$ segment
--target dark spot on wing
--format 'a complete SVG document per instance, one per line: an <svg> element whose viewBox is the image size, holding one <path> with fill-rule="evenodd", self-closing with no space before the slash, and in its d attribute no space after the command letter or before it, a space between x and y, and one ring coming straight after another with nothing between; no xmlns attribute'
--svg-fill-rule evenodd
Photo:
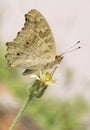
<svg viewBox="0 0 90 130"><path fill-rule="evenodd" d="M18 57L20 54L21 53L17 53Z"/></svg>
<svg viewBox="0 0 90 130"><path fill-rule="evenodd" d="M29 43L30 42L26 42L27 46Z"/></svg>
<svg viewBox="0 0 90 130"><path fill-rule="evenodd" d="M25 27L26 23L25 21L24 25Z"/></svg>
<svg viewBox="0 0 90 130"><path fill-rule="evenodd" d="M19 34L21 32L16 33Z"/></svg>
<svg viewBox="0 0 90 130"><path fill-rule="evenodd" d="M6 53L5 58L7 58L7 54Z"/></svg>
<svg viewBox="0 0 90 130"><path fill-rule="evenodd" d="M11 66L11 63L10 63L7 65Z"/></svg>
<svg viewBox="0 0 90 130"><path fill-rule="evenodd" d="M6 46L8 46L8 42L7 41Z"/></svg>
<svg viewBox="0 0 90 130"><path fill-rule="evenodd" d="M25 21L27 21L27 17L25 17Z"/></svg>

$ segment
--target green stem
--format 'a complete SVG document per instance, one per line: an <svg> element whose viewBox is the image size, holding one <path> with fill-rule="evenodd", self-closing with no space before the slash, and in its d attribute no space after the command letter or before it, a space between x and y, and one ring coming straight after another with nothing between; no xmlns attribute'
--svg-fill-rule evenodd
<svg viewBox="0 0 90 130"><path fill-rule="evenodd" d="M31 95L29 95L25 101L18 114L12 124L10 128L9 129L9 130L13 130L15 126L19 120L22 116L30 101L32 100L33 96Z"/></svg>

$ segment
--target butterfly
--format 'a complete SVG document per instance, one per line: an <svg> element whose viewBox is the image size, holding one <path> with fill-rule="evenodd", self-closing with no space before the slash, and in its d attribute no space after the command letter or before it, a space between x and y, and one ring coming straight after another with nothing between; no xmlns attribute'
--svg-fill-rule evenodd
<svg viewBox="0 0 90 130"><path fill-rule="evenodd" d="M41 70L39 71L51 69L61 62L63 58L63 55L56 55L56 46L54 38L52 32L48 23L42 14L38 11L34 9L32 10L26 14L25 15L25 22L24 27L20 30L22 31L18 32L16 37L13 41L9 42L6 43L7 48L7 52L8 52L6 55L7 62L10 67L15 67L24 68L25 70L23 73L24 75L31 74L35 72Z"/></svg>
<svg viewBox="0 0 90 130"><path fill-rule="evenodd" d="M26 14L25 15L25 22L24 26L20 32L18 32L16 37L13 41L9 42L6 43L8 53L6 54L7 62L10 67L18 67L26 69L23 74L33 73L34 71L50 69L57 64L59 64L61 61L63 57L59 55L60 56L56 56L56 47L53 35L49 25L48 24L46 20L40 12L34 9L32 10Z"/></svg>

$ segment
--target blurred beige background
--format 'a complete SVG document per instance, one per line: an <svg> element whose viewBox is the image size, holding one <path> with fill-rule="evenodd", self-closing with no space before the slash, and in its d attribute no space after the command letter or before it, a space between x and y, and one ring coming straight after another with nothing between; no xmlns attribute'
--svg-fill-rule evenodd
<svg viewBox="0 0 90 130"><path fill-rule="evenodd" d="M15 37L18 31L21 30L25 20L24 15L25 14L32 9L36 9L40 11L44 16L47 20L51 28L55 38L57 49L57 54L59 54L76 42L79 40L81 41L81 49L77 51L67 55L65 55L65 57L55 73L54 78L56 80L56 84L48 88L48 91L49 95L62 99L72 99L76 96L78 95L83 96L89 103L90 101L90 63L89 59L90 53L90 6L90 0L14 0L16 1L8 0L0 0L0 38L3 42L4 47L7 41L12 41Z"/></svg>

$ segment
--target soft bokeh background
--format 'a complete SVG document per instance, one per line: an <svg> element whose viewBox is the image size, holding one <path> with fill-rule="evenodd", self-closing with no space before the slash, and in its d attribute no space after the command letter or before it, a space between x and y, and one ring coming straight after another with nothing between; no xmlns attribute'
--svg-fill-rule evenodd
<svg viewBox="0 0 90 130"><path fill-rule="evenodd" d="M0 0L0 58L0 97L1 101L0 102L1 106L7 108L10 107L16 110L20 106L20 102L24 103L23 102L26 96L26 87L29 82L28 77L21 76L21 71L13 69L7 67L7 64L4 56L6 52L6 48L5 43L14 39L18 31L22 28L25 21L24 14L25 14L32 9L36 9L40 11L44 15L48 22L53 32L56 43L57 50L57 54L59 54L79 40L81 41L81 49L74 52L66 55L54 75L54 78L56 81L55 85L49 87L42 99L37 100L33 101L31 107L27 110L34 121L34 123L43 129L52 130L89 130L90 128L89 124L90 120L89 113L86 112L88 108L89 112L90 96L90 62L89 60L90 52L90 1L88 0L36 0L14 0L16 1L8 0ZM0 127L3 130L5 129L0 126ZM7 128L4 130L7 130L8 126ZM27 128L27 130L29 129L31 128Z"/></svg>

